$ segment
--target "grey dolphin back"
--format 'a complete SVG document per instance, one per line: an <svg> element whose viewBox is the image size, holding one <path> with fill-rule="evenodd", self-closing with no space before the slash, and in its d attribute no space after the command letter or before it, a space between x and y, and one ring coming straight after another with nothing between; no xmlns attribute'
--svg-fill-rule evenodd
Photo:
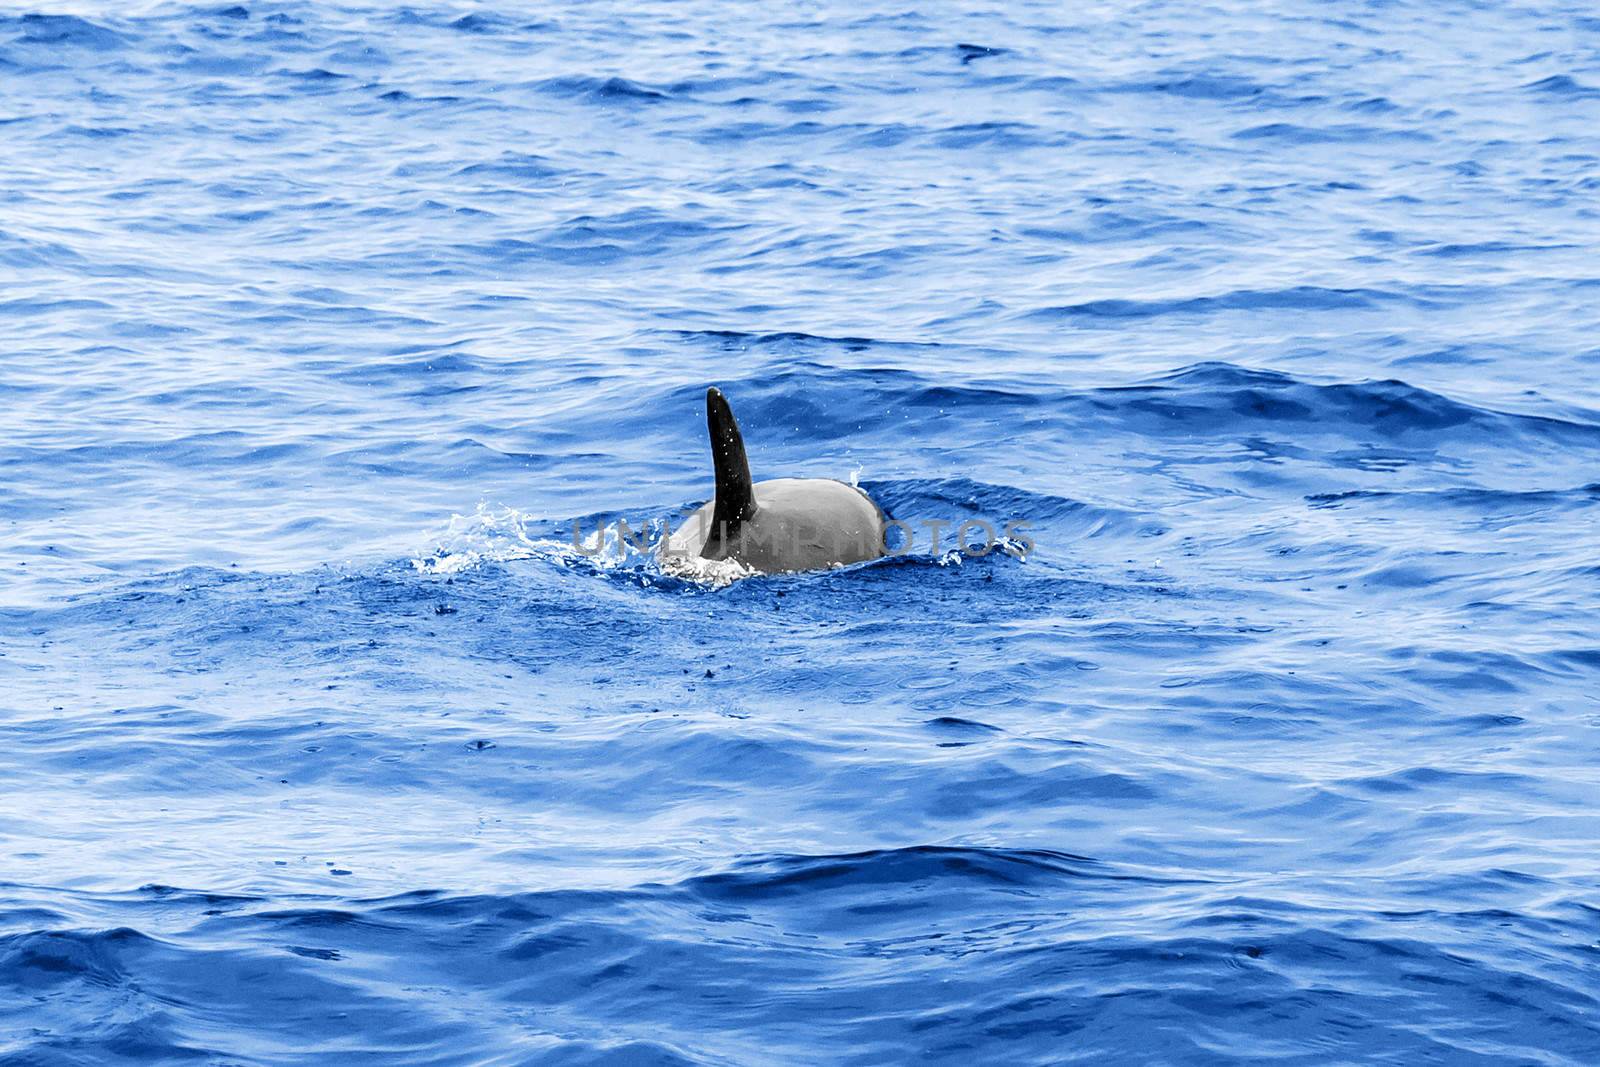
<svg viewBox="0 0 1600 1067"><path fill-rule="evenodd" d="M715 474L715 502L712 520L712 541L720 540L719 534L754 516L756 509L754 490L742 435L727 400L716 387L708 388L706 399L707 422Z"/></svg>

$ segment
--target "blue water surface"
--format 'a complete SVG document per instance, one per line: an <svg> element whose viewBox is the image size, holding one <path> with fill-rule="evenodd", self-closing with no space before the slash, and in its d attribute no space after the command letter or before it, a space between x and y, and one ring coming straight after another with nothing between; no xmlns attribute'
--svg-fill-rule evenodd
<svg viewBox="0 0 1600 1067"><path fill-rule="evenodd" d="M1600 1062L1600 258L1600 17L1584 2L913 3L346 4L249 0L236 5L14 4L0 22L0 1053L4 1064L1392 1063L1584 1065ZM615 539L596 557L572 549L571 522L660 521L711 493L702 396L715 383L741 416L756 475L853 478L920 534L910 554L843 571L708 585L676 578ZM967 556L921 523L1025 522L1033 551Z"/></svg>

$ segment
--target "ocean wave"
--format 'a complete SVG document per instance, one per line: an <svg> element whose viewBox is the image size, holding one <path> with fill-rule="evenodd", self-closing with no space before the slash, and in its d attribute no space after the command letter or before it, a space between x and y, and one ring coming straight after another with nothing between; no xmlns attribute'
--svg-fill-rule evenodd
<svg viewBox="0 0 1600 1067"><path fill-rule="evenodd" d="M1596 1059L1592 754L1600 660L1594 528L1600 425L1592 304L1593 72L1578 61L1600 21L1499 4L1452 21L1412 0L1324 15L1262 6L1020 9L544 5L535 13L491 6L221 0L18 9L0 18L5 359L0 359L0 1011L14 1063L694 1063L1174 1061L1511 1062L1580 1067ZM710 384L739 412L755 476L849 480L916 529L915 552L820 574L672 575L651 550L654 526L713 492L703 410ZM963 520L1026 524L1000 551L970 556L952 538Z"/></svg>

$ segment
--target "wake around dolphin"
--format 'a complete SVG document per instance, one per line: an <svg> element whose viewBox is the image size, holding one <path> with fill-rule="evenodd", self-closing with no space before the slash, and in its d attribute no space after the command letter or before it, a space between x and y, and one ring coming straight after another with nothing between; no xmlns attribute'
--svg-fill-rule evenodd
<svg viewBox="0 0 1600 1067"><path fill-rule="evenodd" d="M715 476L715 497L688 517L663 545L664 556L732 562L759 573L778 573L825 569L877 558L885 554L885 515L865 492L837 480L782 478L753 483L742 435L726 398L713 386L706 396L707 421Z"/></svg>

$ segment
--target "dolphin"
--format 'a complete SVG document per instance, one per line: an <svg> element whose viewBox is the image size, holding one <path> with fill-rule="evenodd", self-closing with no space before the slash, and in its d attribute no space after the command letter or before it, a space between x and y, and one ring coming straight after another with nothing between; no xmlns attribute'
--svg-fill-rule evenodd
<svg viewBox="0 0 1600 1067"><path fill-rule="evenodd" d="M752 483L743 437L725 396L714 386L706 392L706 411L715 478L715 497L690 515L663 543L663 554L717 561L729 560L759 573L781 573L825 569L877 558L885 554L886 516L864 491L836 480L783 478Z"/></svg>

